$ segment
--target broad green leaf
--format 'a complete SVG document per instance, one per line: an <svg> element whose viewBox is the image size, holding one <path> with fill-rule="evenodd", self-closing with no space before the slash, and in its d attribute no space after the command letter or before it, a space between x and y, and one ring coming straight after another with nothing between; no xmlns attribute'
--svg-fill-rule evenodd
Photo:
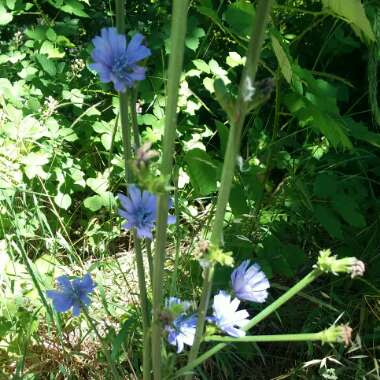
<svg viewBox="0 0 380 380"><path fill-rule="evenodd" d="M54 62L45 55L41 54L36 54L35 56L42 69L51 76L54 77L57 73L56 66Z"/></svg>
<svg viewBox="0 0 380 380"><path fill-rule="evenodd" d="M360 211L357 202L353 198L343 193L338 193L334 198L332 204L334 208L341 216L347 223L354 227L360 228L364 228L366 225L366 221L364 217Z"/></svg>
<svg viewBox="0 0 380 380"><path fill-rule="evenodd" d="M194 51L196 51L198 47L200 42L199 42L201 38L205 36L205 33L203 29L198 27L198 28L193 29L187 37L186 36L185 44L188 48Z"/></svg>
<svg viewBox="0 0 380 380"><path fill-rule="evenodd" d="M226 63L231 67L236 67L240 65L244 65L246 61L246 57L242 57L236 52L229 52L229 54L227 58L226 59Z"/></svg>
<svg viewBox="0 0 380 380"><path fill-rule="evenodd" d="M240 216L244 214L248 214L249 210L249 208L247 202L247 196L244 187L240 184L234 184L231 190L230 196L229 199L229 204L231 208L232 212L235 216Z"/></svg>
<svg viewBox="0 0 380 380"><path fill-rule="evenodd" d="M273 235L270 235L262 241L261 247L259 247L257 253L260 259L270 263L271 268L274 272L287 277L295 276L299 267L305 263L306 256L302 249L295 245L291 244L283 244L278 238Z"/></svg>
<svg viewBox="0 0 380 380"><path fill-rule="evenodd" d="M224 14L224 18L234 32L239 35L243 37L248 37L251 31L251 27L255 13L255 9L251 3L244 0L238 0L228 6L227 10Z"/></svg>
<svg viewBox="0 0 380 380"><path fill-rule="evenodd" d="M60 58L64 57L65 53L60 51L60 50L53 45L53 43L47 40L45 40L42 45L40 49L40 54L45 54L50 58Z"/></svg>
<svg viewBox="0 0 380 380"><path fill-rule="evenodd" d="M13 16L11 13L7 12L6 8L0 2L0 25L5 25L11 22L13 18Z"/></svg>
<svg viewBox="0 0 380 380"><path fill-rule="evenodd" d="M306 85L305 94L303 95L294 92L285 96L284 101L289 109L298 119L302 127L307 126L312 126L314 130L319 131L328 138L329 142L335 147L342 146L340 147L351 149L352 144L348 136L348 129L344 120L339 113L339 109L337 105L336 94L336 89L326 81L322 80L316 80L309 71L296 67L296 72Z"/></svg>
<svg viewBox="0 0 380 380"><path fill-rule="evenodd" d="M90 210L94 212L95 212L102 208L102 207L111 208L115 205L116 201L112 193L110 192L106 192L101 195L96 195L89 197L84 200L84 206Z"/></svg>
<svg viewBox="0 0 380 380"><path fill-rule="evenodd" d="M192 61L196 68L201 71L208 74L211 73L210 69L207 63L201 59L196 59Z"/></svg>
<svg viewBox="0 0 380 380"><path fill-rule="evenodd" d="M71 195L59 192L58 193L54 198L54 200L57 206L63 209L67 210L70 206L72 202L72 201L70 196Z"/></svg>
<svg viewBox="0 0 380 380"><path fill-rule="evenodd" d="M26 175L30 180L37 176L46 179L48 174L41 168L49 162L49 154L39 151L37 152L31 152L25 156L21 159L21 163L25 165L24 170Z"/></svg>
<svg viewBox="0 0 380 380"><path fill-rule="evenodd" d="M327 207L320 205L316 205L314 211L315 216L318 221L322 225L332 238L337 238L335 239L343 240L343 233L341 227L341 223L339 219L331 209Z"/></svg>
<svg viewBox="0 0 380 380"><path fill-rule="evenodd" d="M337 179L335 175L330 173L321 173L316 177L314 185L314 194L318 197L328 199L330 199L337 193L338 189L338 183Z"/></svg>
<svg viewBox="0 0 380 380"><path fill-rule="evenodd" d="M46 35L47 27L39 26L37 26L33 29L26 29L25 32L26 36L34 40L41 41L46 39Z"/></svg>
<svg viewBox="0 0 380 380"><path fill-rule="evenodd" d="M80 17L89 17L87 13L83 10L84 8L84 6L76 0L65 0L63 6L59 7L61 10L70 14L73 14Z"/></svg>
<svg viewBox="0 0 380 380"><path fill-rule="evenodd" d="M213 160L211 158L206 152L200 149L196 148L187 152L185 156L185 160L188 166L188 172L192 184L195 188L198 194L203 195L207 195L217 190L217 181L220 176L220 163Z"/></svg>
<svg viewBox="0 0 380 380"><path fill-rule="evenodd" d="M333 14L343 19L351 25L357 35L362 39L369 41L375 41L375 36L372 29L371 25L366 15L364 7L361 0L322 0L323 6Z"/></svg>
<svg viewBox="0 0 380 380"><path fill-rule="evenodd" d="M104 193L108 190L109 182L109 177L108 173L97 173L97 177L95 178L88 178L86 182L89 187L96 193L100 195Z"/></svg>

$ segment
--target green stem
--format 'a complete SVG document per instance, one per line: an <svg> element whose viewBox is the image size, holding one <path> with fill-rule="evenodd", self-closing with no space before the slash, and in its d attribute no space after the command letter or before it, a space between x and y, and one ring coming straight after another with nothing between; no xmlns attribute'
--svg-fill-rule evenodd
<svg viewBox="0 0 380 380"><path fill-rule="evenodd" d="M127 91L124 93L119 92L120 114L120 118L122 131L123 151L125 170L125 178L128 185L132 180L132 175L130 170L128 170L129 163L132 159L131 144L131 136L130 129L128 121L128 95Z"/></svg>
<svg viewBox="0 0 380 380"><path fill-rule="evenodd" d="M187 20L188 0L173 0L171 32L171 52L169 60L166 113L164 134L163 139L163 150L161 166L161 175L166 180L171 176L172 169L177 120L177 108L178 94L182 69ZM166 234L168 210L168 193L158 195L158 205L156 237L156 249L154 257L153 288L153 313L152 336L152 358L154 379L159 380L162 378L161 373L161 342L162 328L160 320L160 313L162 301L163 278L166 240Z"/></svg>
<svg viewBox="0 0 380 380"><path fill-rule="evenodd" d="M142 313L143 331L143 380L150 380L151 376L151 362L149 313L148 311L147 292L145 280L145 272L143 262L143 257L141 247L141 243L137 236L136 230L133 231L134 245L138 277L139 290ZM128 185L132 180L132 174L130 170L128 170L128 164L132 158L131 141L131 133L128 121L128 91L123 92L119 92L120 106L120 116L122 131L122 135L125 166L125 176ZM116 26L119 34L125 34L125 5L124 0L115 0L116 20ZM133 115L136 110L132 106L132 123L137 129L137 120ZM138 130L135 130L135 134L134 139L138 141Z"/></svg>
<svg viewBox="0 0 380 380"><path fill-rule="evenodd" d="M116 26L118 33L123 34L125 34L125 28L126 30L125 23L126 16L125 13L125 0L115 0L115 10Z"/></svg>
<svg viewBox="0 0 380 380"><path fill-rule="evenodd" d="M141 246L141 242L137 236L136 230L134 228L133 234L134 246L138 276L140 299L141 307L142 311L143 333L143 379L147 380L151 378L151 358L150 335L150 329L148 303L147 296L147 292L145 278L145 273L143 261L143 256Z"/></svg>
<svg viewBox="0 0 380 380"><path fill-rule="evenodd" d="M325 332L323 330L322 332L314 333L289 334L275 335L269 335L247 336L236 338L225 336L219 336L217 335L205 337L204 341L208 342L212 341L214 342L237 343L262 342L290 342L313 341L324 341Z"/></svg>
<svg viewBox="0 0 380 380"><path fill-rule="evenodd" d="M146 249L148 261L149 269L150 281L152 284L153 280L153 258L151 245L151 241L148 239L146 239Z"/></svg>
<svg viewBox="0 0 380 380"><path fill-rule="evenodd" d="M222 239L223 227L225 211L228 201L232 184L237 155L240 145L241 132L247 111L247 104L245 100L245 95L248 79L253 84L255 80L261 49L264 41L265 31L269 14L271 8L272 0L261 0L258 5L247 53L247 58L240 84L238 98L236 103L237 107L233 120L229 120L231 125L228 140L223 166L221 183L216 206L216 211L211 234L210 240L212 244L219 246ZM198 310L198 316L196 332L193 345L189 355L188 363L194 361L198 354L203 334L205 320L212 288L214 268L212 263L204 272L204 277L202 294ZM190 374L186 379L191 379Z"/></svg>
<svg viewBox="0 0 380 380"><path fill-rule="evenodd" d="M323 273L318 270L313 270L301 280L275 301L263 310L253 318L250 321L250 322L242 329L246 331L250 329L275 311L289 300L304 288L310 284ZM220 343L210 349L200 356L195 359L177 372L178 376L184 375L218 352L222 349L227 346L227 343Z"/></svg>
<svg viewBox="0 0 380 380"><path fill-rule="evenodd" d="M131 121L133 133L135 149L138 149L140 146L140 139L138 125L137 120L136 101L137 97L137 93L136 89L133 89L130 98L130 103Z"/></svg>
<svg viewBox="0 0 380 380"><path fill-rule="evenodd" d="M109 353L103 338L100 334L95 324L89 314L86 308L86 305L83 304L81 310L85 316L89 323L93 331L94 331L102 346L102 350L111 369L112 373L114 379L121 379L121 378Z"/></svg>
<svg viewBox="0 0 380 380"><path fill-rule="evenodd" d="M171 296L175 296L177 288L177 281L179 265L180 249L180 222L179 217L180 219L179 204L178 184L179 176L179 169L176 167L174 179L175 184L174 201L174 207L176 219L176 233L175 240L176 238L175 256L173 272L171 279L170 294Z"/></svg>

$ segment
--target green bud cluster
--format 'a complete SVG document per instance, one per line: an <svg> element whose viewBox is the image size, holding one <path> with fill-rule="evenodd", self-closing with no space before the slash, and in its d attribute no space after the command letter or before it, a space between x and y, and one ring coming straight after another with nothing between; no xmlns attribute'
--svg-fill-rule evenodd
<svg viewBox="0 0 380 380"><path fill-rule="evenodd" d="M352 278L358 277L363 275L365 271L365 264L361 261L354 257L346 257L339 260L336 255L332 255L330 248L326 250L321 250L317 263L314 267L319 270L326 273L333 273L335 276L339 273L350 273Z"/></svg>

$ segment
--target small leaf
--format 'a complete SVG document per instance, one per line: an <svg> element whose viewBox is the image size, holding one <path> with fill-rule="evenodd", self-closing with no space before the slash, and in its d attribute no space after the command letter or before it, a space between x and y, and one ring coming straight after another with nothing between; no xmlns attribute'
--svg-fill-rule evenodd
<svg viewBox="0 0 380 380"><path fill-rule="evenodd" d="M65 0L65 5L61 7L59 7L61 10L70 14L73 14L80 17L89 17L87 13L83 10L84 8L84 6L76 0Z"/></svg>
<svg viewBox="0 0 380 380"><path fill-rule="evenodd" d="M201 71L208 74L211 73L210 69L207 63L201 59L196 59L192 61L196 68Z"/></svg>
<svg viewBox="0 0 380 380"><path fill-rule="evenodd" d="M54 198L54 200L58 207L59 207L66 210L69 208L72 202L70 195L59 192L58 193Z"/></svg>

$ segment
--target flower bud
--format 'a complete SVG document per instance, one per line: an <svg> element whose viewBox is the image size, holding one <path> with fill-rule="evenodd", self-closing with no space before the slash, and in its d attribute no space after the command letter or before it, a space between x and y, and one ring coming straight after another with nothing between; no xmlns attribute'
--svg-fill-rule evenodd
<svg viewBox="0 0 380 380"><path fill-rule="evenodd" d="M314 267L326 273L332 273L336 275L339 273L350 273L352 278L359 276L363 276L365 269L365 264L361 261L354 257L346 257L341 259L337 259L337 255L332 255L331 249L319 251L320 253L317 264Z"/></svg>
<svg viewBox="0 0 380 380"><path fill-rule="evenodd" d="M344 343L345 346L347 346L351 343L352 329L348 324L344 324L346 325L332 326L328 329L324 331L323 331L321 339L323 343L333 343L337 342L340 343Z"/></svg>

